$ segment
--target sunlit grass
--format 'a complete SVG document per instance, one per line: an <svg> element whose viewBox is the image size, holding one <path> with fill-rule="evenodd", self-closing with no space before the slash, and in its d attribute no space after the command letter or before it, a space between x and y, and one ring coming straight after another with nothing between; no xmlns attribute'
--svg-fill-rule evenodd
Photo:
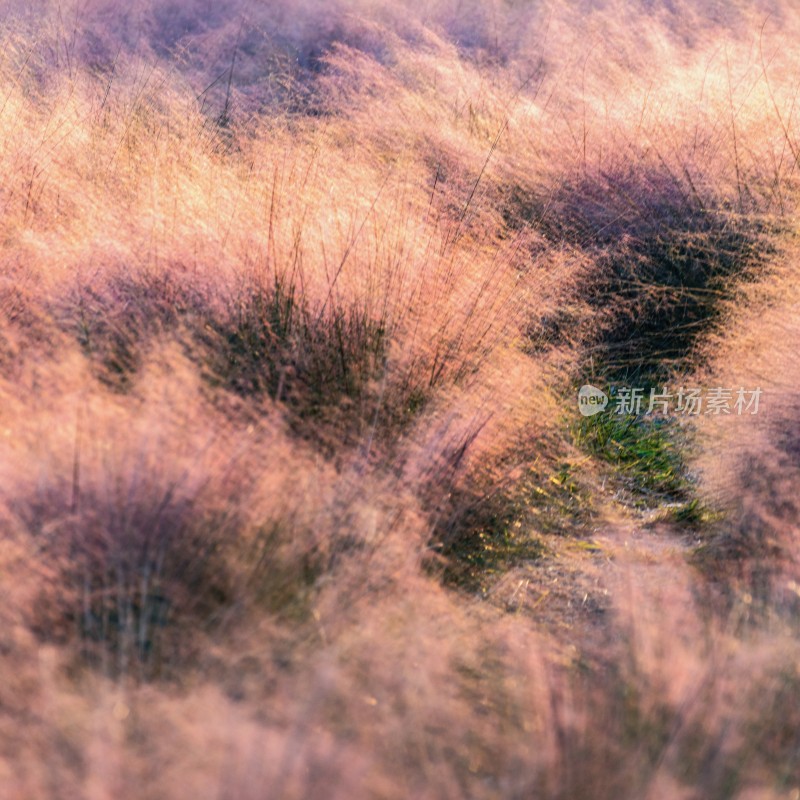
<svg viewBox="0 0 800 800"><path fill-rule="evenodd" d="M796 353L797 23L788 5L603 3L392 2L92 0L30 4L9 0L0 27L0 650L0 797L29 798L486 798L792 798L800 786L797 758L797 438L791 401L800 380ZM613 413L578 419L573 390L588 373L642 387L684 376L769 386L766 420L694 420Z"/></svg>

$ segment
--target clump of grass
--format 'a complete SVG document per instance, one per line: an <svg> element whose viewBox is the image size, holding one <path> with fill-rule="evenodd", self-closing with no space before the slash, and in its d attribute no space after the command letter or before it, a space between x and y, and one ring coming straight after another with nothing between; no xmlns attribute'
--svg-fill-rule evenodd
<svg viewBox="0 0 800 800"><path fill-rule="evenodd" d="M699 356L696 343L720 320L724 302L734 296L737 283L752 277L774 249L774 242L764 222L754 216L744 219L739 215L700 206L683 210L683 216L645 235L642 240L608 256L609 273L598 288L598 295L613 294L618 305L615 316L602 336L602 346L610 374L645 374L653 379L664 378L678 370L697 365Z"/></svg>
<svg viewBox="0 0 800 800"><path fill-rule="evenodd" d="M335 408L345 402L360 411L369 391L384 369L387 343L385 323L371 318L357 306L313 309L295 286L277 279L272 286L244 291L226 316L208 323L205 330L213 335L208 340L210 377L232 391L247 397L267 396L286 405L300 418L320 419L326 408Z"/></svg>
<svg viewBox="0 0 800 800"><path fill-rule="evenodd" d="M751 199L746 214L718 186L697 183L691 175L704 169L694 161L702 156L689 148L677 152L674 164L642 154L632 163L618 164L612 156L602 168L577 167L575 175L566 175L556 193L539 200L535 192L516 189L508 193L506 214L512 226L530 225L546 240L574 248L589 258L593 266L579 290L596 322L582 329L590 331L586 341L611 378L639 373L653 380L665 378L676 370L696 367L700 355L695 345L719 320L720 314L742 281L751 280L776 251L778 235L785 226Z"/></svg>
<svg viewBox="0 0 800 800"><path fill-rule="evenodd" d="M217 615L233 601L234 583L227 552L242 523L235 514L207 507L201 494L195 494L179 483L162 483L150 476L142 476L127 487L95 484L72 489L68 484L40 488L35 498L16 497L17 514L37 547L42 564L54 570L53 583L46 585L34 612L33 626L45 640L56 634L68 643L78 641L90 663L115 673L143 674L152 677L185 661L191 641L185 634L190 627L199 635L213 627Z"/></svg>
<svg viewBox="0 0 800 800"><path fill-rule="evenodd" d="M42 422L37 414L17 428L21 443L13 479L6 458L0 464L6 475L1 494L6 522L35 557L35 569L41 577L25 616L39 638L80 653L85 662L103 672L152 680L176 677L197 655L208 638L233 625L253 609L275 620L306 621L316 582L340 553L328 540L330 531L296 512L297 500L281 490L270 455L284 466L296 455L279 434L255 427L251 417L235 423L203 400L200 381L190 371L194 365L174 348L161 353L163 365L146 364L144 377L149 395L142 397L142 386L124 395L97 385L85 392L80 411L58 428L61 446L27 447L27 430ZM160 406L166 392L180 402L181 412Z"/></svg>

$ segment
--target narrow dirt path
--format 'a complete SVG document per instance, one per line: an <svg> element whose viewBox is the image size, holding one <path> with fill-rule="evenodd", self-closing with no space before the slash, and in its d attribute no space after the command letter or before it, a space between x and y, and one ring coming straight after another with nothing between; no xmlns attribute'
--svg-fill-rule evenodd
<svg viewBox="0 0 800 800"><path fill-rule="evenodd" d="M620 635L620 630L638 626L637 618L653 622L660 609L669 611L670 625L682 619L687 625L694 619L692 590L699 576L688 561L692 548L698 544L697 534L691 527L659 520L657 512L640 512L610 501L583 536L551 536L547 538L548 554L538 561L522 564L509 571L487 593L487 600L511 613L526 615L545 630L561 645L564 657L573 660L586 650L592 651Z"/></svg>

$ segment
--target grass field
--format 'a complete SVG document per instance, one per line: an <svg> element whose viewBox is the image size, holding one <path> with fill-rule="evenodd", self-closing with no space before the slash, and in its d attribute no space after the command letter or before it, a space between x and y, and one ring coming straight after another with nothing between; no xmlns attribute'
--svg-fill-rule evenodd
<svg viewBox="0 0 800 800"><path fill-rule="evenodd" d="M789 1L635 0L185 0L1 0L0 25L0 798L16 799L487 800L799 800L800 791L800 437L795 400L800 387L800 174L800 21ZM587 383L605 392L609 405L597 415L579 414L578 390ZM626 391L639 387L642 405L625 408ZM692 388L705 404L691 413Z"/></svg>

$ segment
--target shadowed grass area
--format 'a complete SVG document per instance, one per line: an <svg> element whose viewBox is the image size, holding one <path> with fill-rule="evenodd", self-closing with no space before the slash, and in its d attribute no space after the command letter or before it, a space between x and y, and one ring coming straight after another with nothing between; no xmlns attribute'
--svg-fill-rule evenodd
<svg viewBox="0 0 800 800"><path fill-rule="evenodd" d="M461 511L447 519L446 527L442 526L442 539L433 550L445 558L444 577L448 583L470 590L486 589L498 577L514 566L526 561L535 561L547 554L547 536L578 535L591 519L594 510L591 485L585 479L582 463L566 461L550 465L536 462L519 470L512 483L489 495L460 496L453 498L453 506Z"/></svg>
<svg viewBox="0 0 800 800"><path fill-rule="evenodd" d="M358 306L315 310L297 293L297 288L277 281L273 287L241 297L226 318L207 322L203 330L211 334L207 339L210 379L245 397L267 396L282 403L307 424L315 419L324 421L325 409L340 406L343 400L353 404L355 415L367 416L363 404L383 373L386 356L386 330L384 321L370 319Z"/></svg>
<svg viewBox="0 0 800 800"><path fill-rule="evenodd" d="M543 200L516 188L505 211L514 225L529 224L547 240L571 246L590 255L593 265L579 292L594 311L593 325L583 334L592 354L609 379L664 380L678 371L697 368L702 352L696 345L720 322L720 314L742 283L755 280L779 252L778 240L789 231L785 220L764 210L770 205L749 197L746 210L718 186L699 183L706 169L701 154L690 147L672 168L642 152L632 163L619 164L612 161L602 169L582 168ZM556 324L551 333L567 342L577 333L575 321Z"/></svg>

